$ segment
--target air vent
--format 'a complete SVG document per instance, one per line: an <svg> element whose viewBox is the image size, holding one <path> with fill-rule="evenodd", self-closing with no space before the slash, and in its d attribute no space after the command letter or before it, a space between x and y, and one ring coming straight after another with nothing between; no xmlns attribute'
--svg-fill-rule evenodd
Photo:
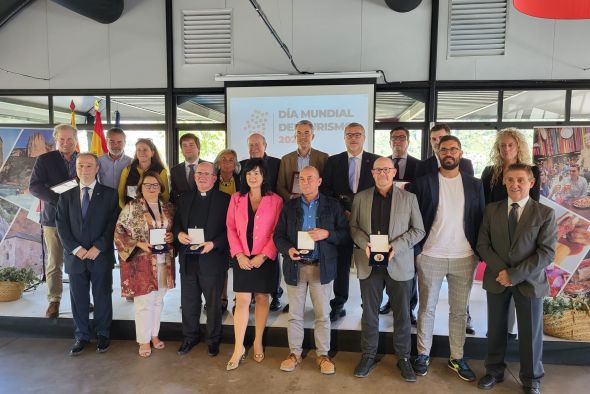
<svg viewBox="0 0 590 394"><path fill-rule="evenodd" d="M449 15L448 44L448 57L484 56L505 55L505 44L507 20L507 1L487 0L451 0L451 7Z"/></svg>
<svg viewBox="0 0 590 394"><path fill-rule="evenodd" d="M232 9L213 9L211 10L197 10L199 11L187 10L183 11L183 51L185 64L230 64L232 61Z"/></svg>

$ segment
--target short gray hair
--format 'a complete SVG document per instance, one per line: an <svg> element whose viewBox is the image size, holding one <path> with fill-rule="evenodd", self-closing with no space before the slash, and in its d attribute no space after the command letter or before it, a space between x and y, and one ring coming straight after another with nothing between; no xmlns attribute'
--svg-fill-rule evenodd
<svg viewBox="0 0 590 394"><path fill-rule="evenodd" d="M309 125L313 132L314 127L313 123L311 121L304 119L302 120L301 120L295 124L295 128L296 130L298 126L303 125Z"/></svg>
<svg viewBox="0 0 590 394"><path fill-rule="evenodd" d="M53 132L53 137L55 141L58 137L59 131L64 130L71 130L73 133L74 137L77 142L77 134L78 130L74 127L69 124L65 123L63 123L55 126Z"/></svg>
<svg viewBox="0 0 590 394"><path fill-rule="evenodd" d="M95 153L89 152L81 152L83 153L78 153L76 160L76 161L82 157L92 157L95 161L97 166L100 167L100 163L99 162L98 157Z"/></svg>

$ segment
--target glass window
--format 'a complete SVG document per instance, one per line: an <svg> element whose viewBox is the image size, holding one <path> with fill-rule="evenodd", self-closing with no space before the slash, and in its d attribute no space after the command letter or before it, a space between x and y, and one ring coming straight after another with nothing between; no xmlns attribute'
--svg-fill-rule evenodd
<svg viewBox="0 0 590 394"><path fill-rule="evenodd" d="M40 123L45 124L49 123L48 96L0 96L0 123L21 123L25 124L34 123Z"/></svg>
<svg viewBox="0 0 590 394"><path fill-rule="evenodd" d="M490 151L495 141L496 135L496 130L451 130L451 134L456 136L460 139L463 152L463 157L471 160L474 168L475 176L479 178L484 168L491 163L489 163Z"/></svg>
<svg viewBox="0 0 590 394"><path fill-rule="evenodd" d="M376 129L374 135L374 153L381 156L392 156L392 150L390 144L390 133L391 129ZM408 154L418 159L421 159L421 147L422 129L410 129L410 142L408 148Z"/></svg>
<svg viewBox="0 0 590 394"><path fill-rule="evenodd" d="M437 97L437 122L484 121L497 121L498 101L498 91L439 91Z"/></svg>
<svg viewBox="0 0 590 394"><path fill-rule="evenodd" d="M573 90L571 100L571 111L570 120L584 120L582 121L590 120L590 90Z"/></svg>
<svg viewBox="0 0 590 394"><path fill-rule="evenodd" d="M116 113L118 110L121 125L130 124L157 123L165 123L165 99L164 95L130 95L128 96L111 96L111 123L115 125Z"/></svg>
<svg viewBox="0 0 590 394"><path fill-rule="evenodd" d="M215 131L209 130L205 131L183 130L179 132L179 137L188 133L193 133L199 138L201 146L200 155L200 159L212 162L214 161L218 153L226 147L226 134L224 130L219 130ZM178 158L180 163L185 160L179 148L179 154Z"/></svg>
<svg viewBox="0 0 590 394"><path fill-rule="evenodd" d="M503 121L540 121L565 120L565 100L566 94L565 90L534 90L532 91L505 91L503 102Z"/></svg>
<svg viewBox="0 0 590 394"><path fill-rule="evenodd" d="M53 111L54 121L56 124L61 123L65 123L69 124L71 121L71 111L70 106L73 101L75 107L74 111L76 115L76 126L86 125L90 125L94 123L94 102L98 99L103 122L106 123L106 116L105 112L106 104L105 96L55 96L53 99L54 106Z"/></svg>
<svg viewBox="0 0 590 394"><path fill-rule="evenodd" d="M135 154L135 144L139 138L148 138L152 140L156 147L161 158L164 163L168 163L168 160L166 146L166 130L125 130L126 137L125 154L133 158ZM105 132L106 135L106 129Z"/></svg>
<svg viewBox="0 0 590 394"><path fill-rule="evenodd" d="M201 94L203 95L185 96L177 96L177 123L225 123L225 99L223 94Z"/></svg>
<svg viewBox="0 0 590 394"><path fill-rule="evenodd" d="M401 122L424 121L425 117L425 111L426 91L420 91L384 92L378 91L376 93L375 122Z"/></svg>

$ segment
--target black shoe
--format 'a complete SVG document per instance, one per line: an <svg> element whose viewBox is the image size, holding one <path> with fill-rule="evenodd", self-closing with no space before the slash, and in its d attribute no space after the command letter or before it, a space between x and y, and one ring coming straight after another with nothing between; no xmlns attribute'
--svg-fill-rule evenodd
<svg viewBox="0 0 590 394"><path fill-rule="evenodd" d="M376 363L374 358L363 356L360 361L356 367L354 371L354 376L362 378L367 377L371 370L375 367Z"/></svg>
<svg viewBox="0 0 590 394"><path fill-rule="evenodd" d="M333 322L334 322L345 316L346 316L346 310L342 308L338 308L340 309L332 310L330 313L330 321Z"/></svg>
<svg viewBox="0 0 590 394"><path fill-rule="evenodd" d="M416 375L408 358L400 358L397 363L397 367L400 369L402 378L407 382L416 382Z"/></svg>
<svg viewBox="0 0 590 394"><path fill-rule="evenodd" d="M391 311L391 307L389 301L387 303L380 307L379 312L379 314L385 315L390 313Z"/></svg>
<svg viewBox="0 0 590 394"><path fill-rule="evenodd" d="M104 353L108 351L110 347L111 343L110 339L104 336L100 335L98 335L97 344L97 352L100 353Z"/></svg>
<svg viewBox="0 0 590 394"><path fill-rule="evenodd" d="M473 381L477 378L474 373L470 368L467 363L464 359L450 359L447 364L449 368L456 372L460 378L464 380L469 382Z"/></svg>
<svg viewBox="0 0 590 394"><path fill-rule="evenodd" d="M497 383L499 383L503 382L504 378L503 376L496 376L489 374L487 374L479 380L477 384L478 388L485 390L489 390L493 388Z"/></svg>
<svg viewBox="0 0 590 394"><path fill-rule="evenodd" d="M219 353L219 343L208 344L208 356L210 357L214 357L218 355Z"/></svg>
<svg viewBox="0 0 590 394"><path fill-rule="evenodd" d="M289 311L289 304L286 304L282 311L282 313L288 313Z"/></svg>
<svg viewBox="0 0 590 394"><path fill-rule="evenodd" d="M177 351L178 355L185 355L191 351L193 347L197 345L199 342L199 340L189 340L185 339Z"/></svg>
<svg viewBox="0 0 590 394"><path fill-rule="evenodd" d="M70 351L69 355L72 356L78 356L84 349L89 343L89 341L85 340L76 340L73 346Z"/></svg>
<svg viewBox="0 0 590 394"><path fill-rule="evenodd" d="M270 304L269 310L274 312L279 310L281 307L281 303L279 298L277 297L275 298L273 298Z"/></svg>
<svg viewBox="0 0 590 394"><path fill-rule="evenodd" d="M417 322L416 316L412 311L410 314L410 321L412 326L416 326Z"/></svg>
<svg viewBox="0 0 590 394"><path fill-rule="evenodd" d="M540 388L536 387L535 388L531 387L524 387L523 385L523 392L526 394L541 394Z"/></svg>
<svg viewBox="0 0 590 394"><path fill-rule="evenodd" d="M416 357L415 358L413 362L413 368L416 374L420 376L424 376L426 375L428 370L428 366L430 363L430 357L427 355L421 354Z"/></svg>

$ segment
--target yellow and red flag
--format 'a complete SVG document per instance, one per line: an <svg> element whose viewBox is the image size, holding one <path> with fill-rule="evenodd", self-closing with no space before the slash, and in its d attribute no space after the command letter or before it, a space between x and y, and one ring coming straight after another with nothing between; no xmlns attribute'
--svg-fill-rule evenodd
<svg viewBox="0 0 590 394"><path fill-rule="evenodd" d="M108 150L105 136L101 118L101 114L99 110L99 104L96 100L94 104L95 112L95 119L90 151L98 156L104 155Z"/></svg>
<svg viewBox="0 0 590 394"><path fill-rule="evenodd" d="M76 123L75 104L72 98L69 108L71 109L71 126L75 128L76 128ZM77 142L76 147L76 151L80 153L80 149L79 142Z"/></svg>

